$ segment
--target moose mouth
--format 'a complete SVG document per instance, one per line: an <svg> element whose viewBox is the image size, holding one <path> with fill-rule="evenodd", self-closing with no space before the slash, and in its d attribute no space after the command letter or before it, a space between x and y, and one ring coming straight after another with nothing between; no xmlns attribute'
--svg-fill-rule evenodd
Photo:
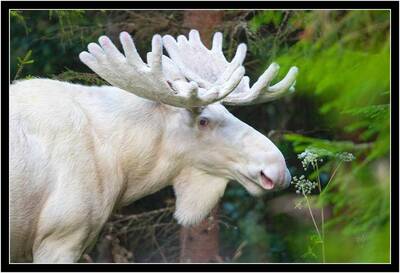
<svg viewBox="0 0 400 273"><path fill-rule="evenodd" d="M236 179L239 181L243 181L243 179L244 177L244 180L249 182L260 190L272 190L275 186L275 184L272 179L271 179L266 175L265 175L263 171L260 171L259 176L256 180L256 178L252 178L247 175L243 174L244 173L239 173L242 178L242 179Z"/></svg>

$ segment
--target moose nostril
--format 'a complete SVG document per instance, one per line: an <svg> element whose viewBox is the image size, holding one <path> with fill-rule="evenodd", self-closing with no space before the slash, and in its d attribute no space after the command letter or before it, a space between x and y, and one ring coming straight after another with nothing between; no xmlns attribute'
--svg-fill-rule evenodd
<svg viewBox="0 0 400 273"><path fill-rule="evenodd" d="M261 178L261 183L264 188L269 190L274 188L275 185L272 179L271 179L267 176L265 175L263 171L260 172Z"/></svg>

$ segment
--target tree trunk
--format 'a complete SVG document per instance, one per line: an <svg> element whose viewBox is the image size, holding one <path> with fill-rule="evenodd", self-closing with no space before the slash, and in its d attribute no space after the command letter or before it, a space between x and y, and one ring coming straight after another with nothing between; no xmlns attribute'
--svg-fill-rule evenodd
<svg viewBox="0 0 400 273"><path fill-rule="evenodd" d="M218 204L211 212L209 217L196 226L189 228L181 227L180 242L181 249L180 252L180 260L182 263L195 262L199 263L214 262L221 262L221 258L219 255L219 242L218 209ZM212 35L216 27L222 23L223 11L195 11L190 10L184 12L184 27L192 29L197 29L200 33L203 43L210 48Z"/></svg>

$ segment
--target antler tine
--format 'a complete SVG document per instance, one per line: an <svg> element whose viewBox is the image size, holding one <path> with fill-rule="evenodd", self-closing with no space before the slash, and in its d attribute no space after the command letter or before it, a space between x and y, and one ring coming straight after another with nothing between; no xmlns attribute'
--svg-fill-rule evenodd
<svg viewBox="0 0 400 273"><path fill-rule="evenodd" d="M160 35L154 35L152 41L152 50L148 55L148 59L147 64L143 62L138 53L131 37L127 32L120 33L120 39L125 55L121 54L108 37L102 35L99 39L99 44L92 43L88 45L88 52L84 51L79 56L81 61L101 77L113 85L136 95L153 101L160 102L176 107L189 108L200 107L221 100L227 96L239 83L244 74L244 69L239 67L232 72L227 81L215 88L209 90L199 87L195 81L187 82L184 76L172 61L167 57L162 55L162 40Z"/></svg>
<svg viewBox="0 0 400 273"><path fill-rule="evenodd" d="M271 82L276 76L279 70L279 65L273 62L268 68L250 88L248 84L244 85L243 89L239 92L236 90L228 96L222 101L224 104L231 105L244 105L264 103L270 101L275 100L289 93L294 92L294 87L298 71L298 67L291 67L287 74L281 81L277 83L272 86L268 86Z"/></svg>

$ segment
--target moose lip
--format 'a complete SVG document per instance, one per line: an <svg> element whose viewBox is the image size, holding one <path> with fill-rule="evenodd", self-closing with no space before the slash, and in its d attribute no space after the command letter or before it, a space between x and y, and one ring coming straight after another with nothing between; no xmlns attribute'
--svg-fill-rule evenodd
<svg viewBox="0 0 400 273"><path fill-rule="evenodd" d="M260 174L259 179L253 178L241 172L237 172L238 176L236 179L238 181L248 181L255 185L260 189L267 190L272 190L275 186L275 185L271 179L262 172L264 171L260 171Z"/></svg>
<svg viewBox="0 0 400 273"><path fill-rule="evenodd" d="M262 187L268 190L270 190L274 188L274 186L275 186L273 181L261 171L260 173L261 179L261 183Z"/></svg>

